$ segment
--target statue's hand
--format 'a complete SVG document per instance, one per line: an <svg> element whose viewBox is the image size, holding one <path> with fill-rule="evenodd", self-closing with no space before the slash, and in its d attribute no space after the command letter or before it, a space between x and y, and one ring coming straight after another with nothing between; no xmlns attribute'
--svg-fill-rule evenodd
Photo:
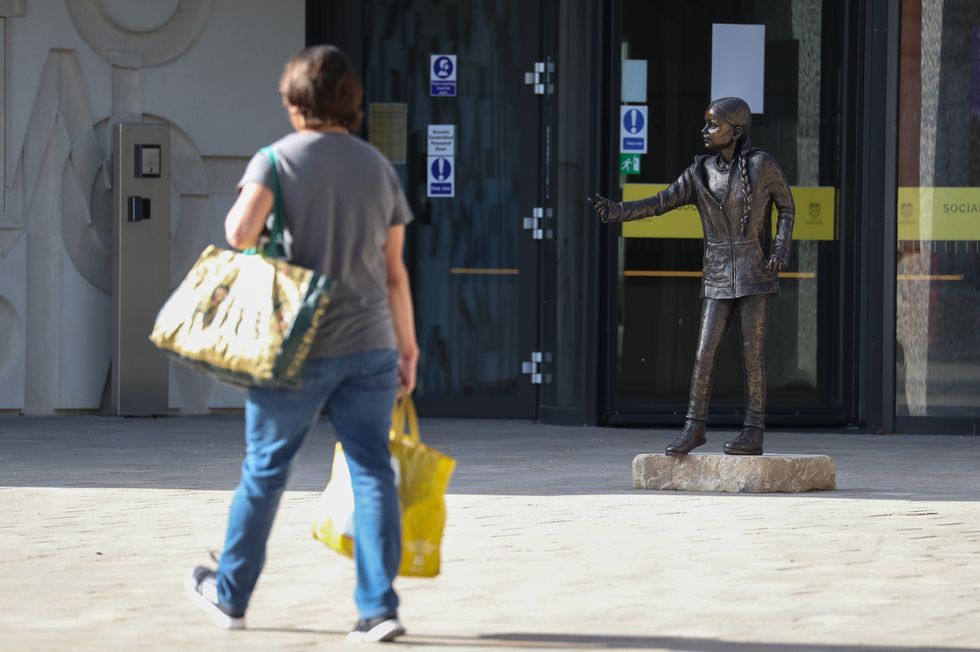
<svg viewBox="0 0 980 652"><path fill-rule="evenodd" d="M777 256L773 255L770 257L766 268L770 271L775 271L780 272L784 271L787 267L787 263Z"/></svg>
<svg viewBox="0 0 980 652"><path fill-rule="evenodd" d="M596 213L604 223L615 222L623 222L623 208L621 202L615 202L596 193L586 197L588 202L592 205Z"/></svg>

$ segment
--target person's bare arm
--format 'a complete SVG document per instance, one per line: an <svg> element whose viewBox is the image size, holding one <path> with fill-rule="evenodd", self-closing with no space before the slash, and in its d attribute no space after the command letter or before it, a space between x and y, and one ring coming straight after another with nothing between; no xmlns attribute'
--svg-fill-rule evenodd
<svg viewBox="0 0 980 652"><path fill-rule="evenodd" d="M405 225L389 226L387 240L384 246L384 250L387 266L387 280L389 304L393 320L399 356L398 366L400 383L406 394L413 392L416 382L416 372L419 355L414 322L414 313L408 274L403 259L403 252L405 233Z"/></svg>
<svg viewBox="0 0 980 652"><path fill-rule="evenodd" d="M231 246L241 250L256 246L265 222L273 206L274 199L273 194L268 188L257 182L246 183L225 219L225 232L227 241Z"/></svg>

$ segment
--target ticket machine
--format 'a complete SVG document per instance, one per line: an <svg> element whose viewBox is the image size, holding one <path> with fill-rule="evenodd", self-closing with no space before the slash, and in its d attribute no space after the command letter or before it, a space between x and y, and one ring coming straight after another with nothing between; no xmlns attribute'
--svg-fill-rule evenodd
<svg viewBox="0 0 980 652"><path fill-rule="evenodd" d="M157 312L170 294L170 151L171 131L168 125L120 123L113 128L113 330L110 413L119 416L153 416L166 414L168 409L169 364L167 358L148 340Z"/></svg>

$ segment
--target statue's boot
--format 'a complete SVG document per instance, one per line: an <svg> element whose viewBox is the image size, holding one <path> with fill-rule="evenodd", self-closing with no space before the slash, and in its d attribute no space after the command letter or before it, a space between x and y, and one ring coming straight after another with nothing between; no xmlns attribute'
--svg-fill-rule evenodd
<svg viewBox="0 0 980 652"><path fill-rule="evenodd" d="M724 447L724 453L731 455L763 455L763 443L764 437L762 428L749 427L745 427L737 437L727 442Z"/></svg>
<svg viewBox="0 0 980 652"><path fill-rule="evenodd" d="M666 455L683 455L688 453L692 450L706 443L705 430L705 422L702 420L686 419L684 427L675 440L666 447Z"/></svg>

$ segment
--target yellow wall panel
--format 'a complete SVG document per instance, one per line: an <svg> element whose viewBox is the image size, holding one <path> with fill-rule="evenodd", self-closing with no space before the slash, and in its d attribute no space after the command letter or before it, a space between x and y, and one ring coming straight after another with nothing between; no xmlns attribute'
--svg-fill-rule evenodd
<svg viewBox="0 0 980 652"><path fill-rule="evenodd" d="M834 240L836 236L836 189L832 187L791 187L796 207L796 216L793 238L799 240ZM623 224L623 237L648 238L686 238L699 239L703 237L700 219L697 210L692 204L659 216ZM624 202L649 197L666 188L667 184L624 184ZM772 216L775 224L775 208Z"/></svg>
<svg viewBox="0 0 980 652"><path fill-rule="evenodd" d="M899 240L926 241L980 241L980 188L974 187L951 188L947 187L900 187L898 191L898 210L897 223Z"/></svg>

